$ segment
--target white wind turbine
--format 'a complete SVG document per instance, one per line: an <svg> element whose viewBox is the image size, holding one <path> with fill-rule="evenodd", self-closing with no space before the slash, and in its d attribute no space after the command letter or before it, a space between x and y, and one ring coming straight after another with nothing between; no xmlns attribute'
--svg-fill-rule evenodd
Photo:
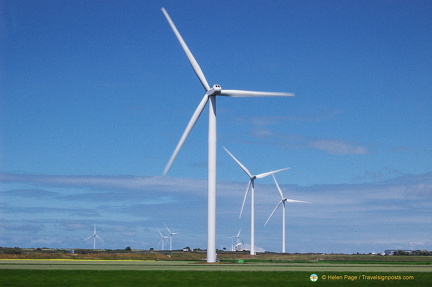
<svg viewBox="0 0 432 287"><path fill-rule="evenodd" d="M242 169L247 175L249 177L249 181L246 190L239 217L241 218L242 213L247 196L249 192L250 189L251 191L251 244L250 253L251 255L255 255L255 251L254 222L254 185L255 179L259 178L263 178L269 175L271 175L278 172L289 169L290 168L286 168L268 172L259 174L257 175L252 175L246 167L239 161L224 147L225 150L234 160Z"/></svg>
<svg viewBox="0 0 432 287"><path fill-rule="evenodd" d="M171 252L172 250L172 239L173 235L178 234L180 233L175 233L171 232L169 228L165 225L165 226L169 233L170 249Z"/></svg>
<svg viewBox="0 0 432 287"><path fill-rule="evenodd" d="M231 251L235 251L235 248L239 243L240 234L241 232L241 228L236 236L234 236L228 237L233 239L236 238L236 244L234 247L233 240L232 242Z"/></svg>
<svg viewBox="0 0 432 287"><path fill-rule="evenodd" d="M207 262L212 263L216 262L216 146L216 96L243 97L293 96L293 94L287 93L261 92L234 90L222 90L221 85L214 85L211 89L208 83L197 61L196 61L166 10L163 7L162 10L173 31L181 45L195 73L199 79L205 90L205 94L192 116L173 153L164 170L164 175L166 175L189 134L196 123L208 101L209 103L209 115L208 138L208 223Z"/></svg>
<svg viewBox="0 0 432 287"><path fill-rule="evenodd" d="M266 225L270 219L282 203L283 207L282 216L282 253L286 253L285 244L285 214L286 212L285 207L286 209L285 204L286 202L293 203L308 203L310 202L296 200L285 198L278 184L274 175L272 175L275 183L279 192L281 199L267 220L264 225Z"/></svg>
<svg viewBox="0 0 432 287"><path fill-rule="evenodd" d="M93 237L94 244L93 245L93 249L96 249L96 239L98 239L102 240L102 238L97 235L96 232L96 225L94 225L94 233L90 236L85 239L84 240L86 241L91 238Z"/></svg>
<svg viewBox="0 0 432 287"><path fill-rule="evenodd" d="M158 247L160 244L162 249L160 250L165 250L165 240L168 239L168 236L164 236L160 231L158 231L161 237L160 242L159 240Z"/></svg>

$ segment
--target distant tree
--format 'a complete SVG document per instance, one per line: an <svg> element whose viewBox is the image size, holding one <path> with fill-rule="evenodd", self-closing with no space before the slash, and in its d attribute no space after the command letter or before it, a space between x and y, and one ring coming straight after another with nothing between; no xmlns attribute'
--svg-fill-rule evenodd
<svg viewBox="0 0 432 287"><path fill-rule="evenodd" d="M22 249L18 247L10 248L6 247L1 249L1 253L6 254L22 254Z"/></svg>
<svg viewBox="0 0 432 287"><path fill-rule="evenodd" d="M411 253L411 255L416 256L430 256L432 255L432 251L424 250L413 250Z"/></svg>
<svg viewBox="0 0 432 287"><path fill-rule="evenodd" d="M409 255L408 254L406 251L402 250L396 250L394 253L394 255L403 256Z"/></svg>
<svg viewBox="0 0 432 287"><path fill-rule="evenodd" d="M127 246L125 249L125 251L132 251L132 250L130 246Z"/></svg>

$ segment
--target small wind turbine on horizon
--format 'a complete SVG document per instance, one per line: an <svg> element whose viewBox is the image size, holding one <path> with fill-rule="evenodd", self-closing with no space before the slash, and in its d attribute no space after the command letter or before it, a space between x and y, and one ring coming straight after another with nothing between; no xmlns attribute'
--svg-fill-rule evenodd
<svg viewBox="0 0 432 287"><path fill-rule="evenodd" d="M168 236L164 236L158 229L159 235L160 233L161 238L158 244L158 247L160 244L162 249L160 250L165 250L165 242L168 238Z"/></svg>
<svg viewBox="0 0 432 287"><path fill-rule="evenodd" d="M91 238L93 237L93 249L96 249L96 239L104 240L96 234L96 225L94 225L94 233L90 236L85 239L84 240L86 241Z"/></svg>
<svg viewBox="0 0 432 287"><path fill-rule="evenodd" d="M285 204L286 202L293 203L308 203L310 202L296 200L285 198L282 192L274 175L272 175L275 183L279 192L281 199L267 220L264 225L265 226L276 211L279 207L281 204L283 208L282 215L282 253L286 253L285 244L285 236L286 238L285 231L285 216L286 212L285 208L286 208Z"/></svg>
<svg viewBox="0 0 432 287"><path fill-rule="evenodd" d="M232 236L228 237L233 239L232 240L231 251L236 251L236 247L238 246L240 238L241 229L240 229L236 236ZM236 245L233 244L233 241L235 237L236 239Z"/></svg>
<svg viewBox="0 0 432 287"><path fill-rule="evenodd" d="M172 239L173 235L179 234L180 233L175 233L171 232L169 228L165 225L165 226L169 233L170 250L171 252L172 250Z"/></svg>
<svg viewBox="0 0 432 287"><path fill-rule="evenodd" d="M249 178L249 181L246 190L241 209L240 213L239 218L241 218L245 202L250 190L251 190L251 242L250 255L256 255L255 248L255 235L254 237L255 230L254 225L255 227L254 221L255 223L254 216L254 197L255 179L259 178L263 178L267 176L272 175L275 173L289 169L290 168L285 168L256 175L252 175L248 169L238 160L224 147L225 150L232 158L241 168L246 174Z"/></svg>
<svg viewBox="0 0 432 287"><path fill-rule="evenodd" d="M192 116L173 153L164 170L163 174L166 175L174 161L177 155L208 102L209 102L208 143L208 222L207 245L207 262L212 263L216 262L216 150L217 146L216 125L216 96L239 97L260 97L279 96L284 97L294 95L290 93L260 92L235 90L223 90L221 86L217 84L210 87L198 63L189 49L166 10L163 8L161 9L184 51L194 71L205 90L205 94Z"/></svg>

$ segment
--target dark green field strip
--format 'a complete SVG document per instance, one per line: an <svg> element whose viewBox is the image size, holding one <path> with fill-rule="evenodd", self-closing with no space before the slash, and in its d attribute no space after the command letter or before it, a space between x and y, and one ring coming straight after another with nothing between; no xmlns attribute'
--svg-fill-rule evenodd
<svg viewBox="0 0 432 287"><path fill-rule="evenodd" d="M316 284L322 286L432 286L432 273L391 273L369 273L362 279L360 273L335 272L331 273L318 273L318 282L310 282L310 272L226 272L222 271L214 272L164 271L106 271L76 270L0 270L1 281L0 286L60 286L64 287L75 286L101 286L106 287L117 286L250 286L277 286L281 284L285 286L312 286ZM384 276L391 277L399 276L409 278L405 280L381 280ZM354 280L355 275L360 277Z"/></svg>

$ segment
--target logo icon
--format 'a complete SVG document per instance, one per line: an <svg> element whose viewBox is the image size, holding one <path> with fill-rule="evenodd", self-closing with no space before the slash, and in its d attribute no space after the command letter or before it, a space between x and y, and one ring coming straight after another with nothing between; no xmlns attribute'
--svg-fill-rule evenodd
<svg viewBox="0 0 432 287"><path fill-rule="evenodd" d="M312 274L310 275L310 279L312 282L316 282L318 279L318 275L314 274Z"/></svg>

